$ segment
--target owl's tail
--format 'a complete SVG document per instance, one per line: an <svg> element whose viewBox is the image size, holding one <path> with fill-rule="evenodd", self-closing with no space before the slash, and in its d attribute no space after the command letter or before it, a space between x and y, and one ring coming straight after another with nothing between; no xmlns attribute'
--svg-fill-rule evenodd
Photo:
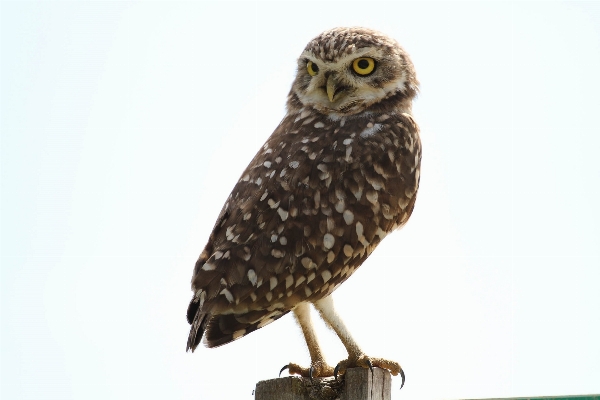
<svg viewBox="0 0 600 400"><path fill-rule="evenodd" d="M194 297L190 303L187 314L187 319L191 326L186 351L194 351L205 335L205 345L210 348L217 347L238 339L278 319L290 311L286 309L264 310L259 310L251 311L241 314L226 314L224 315L207 313L202 311L201 301L198 297Z"/></svg>
<svg viewBox="0 0 600 400"><path fill-rule="evenodd" d="M194 297L191 301L188 307L187 314L187 320L191 325L191 327L187 343L186 352L190 350L194 352L201 340L206 327L207 314L200 312L199 308L200 304L198 297Z"/></svg>

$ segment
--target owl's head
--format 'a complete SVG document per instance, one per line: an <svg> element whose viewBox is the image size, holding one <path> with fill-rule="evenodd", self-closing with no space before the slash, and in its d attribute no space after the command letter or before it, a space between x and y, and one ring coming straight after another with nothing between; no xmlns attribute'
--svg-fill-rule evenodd
<svg viewBox="0 0 600 400"><path fill-rule="evenodd" d="M288 98L288 110L293 111L307 106L332 117L339 117L356 114L366 111L378 112L405 111L410 112L411 100L417 95L418 83L413 65L407 54L396 41L378 32L365 28L337 28L324 32L309 42L298 60L298 71Z"/></svg>

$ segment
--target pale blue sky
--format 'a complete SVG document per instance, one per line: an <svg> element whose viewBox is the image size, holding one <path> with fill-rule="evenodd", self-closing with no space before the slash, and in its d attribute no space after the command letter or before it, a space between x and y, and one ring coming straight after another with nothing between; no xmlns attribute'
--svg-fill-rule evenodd
<svg viewBox="0 0 600 400"><path fill-rule="evenodd" d="M392 381L395 399L448 399L600 393L600 2L314 2L246 3L0 2L1 295L0 366L2 399L251 399L255 382L274 377L287 362L309 363L302 336L290 315L228 346L184 353L189 328L185 318L192 268L207 239L220 208L243 169L281 119L297 57L311 37L334 26L360 25L378 29L397 39L412 56L422 88L413 110L421 129L424 150L420 192L413 217L404 229L388 237L357 273L333 294L340 313L367 354L399 360L407 374L407 385L399 392L399 378ZM346 356L339 341L319 323L319 333L332 365Z"/></svg>

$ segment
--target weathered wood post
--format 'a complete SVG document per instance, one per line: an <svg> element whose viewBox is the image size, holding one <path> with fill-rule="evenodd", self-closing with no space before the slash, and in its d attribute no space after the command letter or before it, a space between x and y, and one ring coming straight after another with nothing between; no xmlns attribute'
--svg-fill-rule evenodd
<svg viewBox="0 0 600 400"><path fill-rule="evenodd" d="M352 368L347 371L344 377L338 383L332 378L326 378L322 379L316 378L312 380L293 376L289 377L261 381L257 383L255 391L255 400L377 400L391 400L391 374L386 370L375 368L373 374L369 369L361 368Z"/></svg>

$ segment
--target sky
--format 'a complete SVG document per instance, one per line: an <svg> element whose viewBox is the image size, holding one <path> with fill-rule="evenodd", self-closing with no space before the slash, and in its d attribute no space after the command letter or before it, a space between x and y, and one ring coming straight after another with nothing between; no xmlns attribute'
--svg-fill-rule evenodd
<svg viewBox="0 0 600 400"><path fill-rule="evenodd" d="M282 118L298 55L310 39L334 26L367 26L397 39L412 57L422 89L413 106L423 145L421 185L413 216L403 229L387 237L362 267L332 295L339 312L365 353L399 361L407 375L403 390L397 377L392 384L393 399L464 399L600 393L600 62L600 3L594 2L195 2L0 2L0 398L5 399L251 399L256 382L276 377L281 367L290 362L308 365L309 358L302 336L291 315L224 347L184 352L189 328L185 318L192 270L224 202L242 171ZM328 360L333 365L347 356L338 339L319 321L316 326Z"/></svg>

